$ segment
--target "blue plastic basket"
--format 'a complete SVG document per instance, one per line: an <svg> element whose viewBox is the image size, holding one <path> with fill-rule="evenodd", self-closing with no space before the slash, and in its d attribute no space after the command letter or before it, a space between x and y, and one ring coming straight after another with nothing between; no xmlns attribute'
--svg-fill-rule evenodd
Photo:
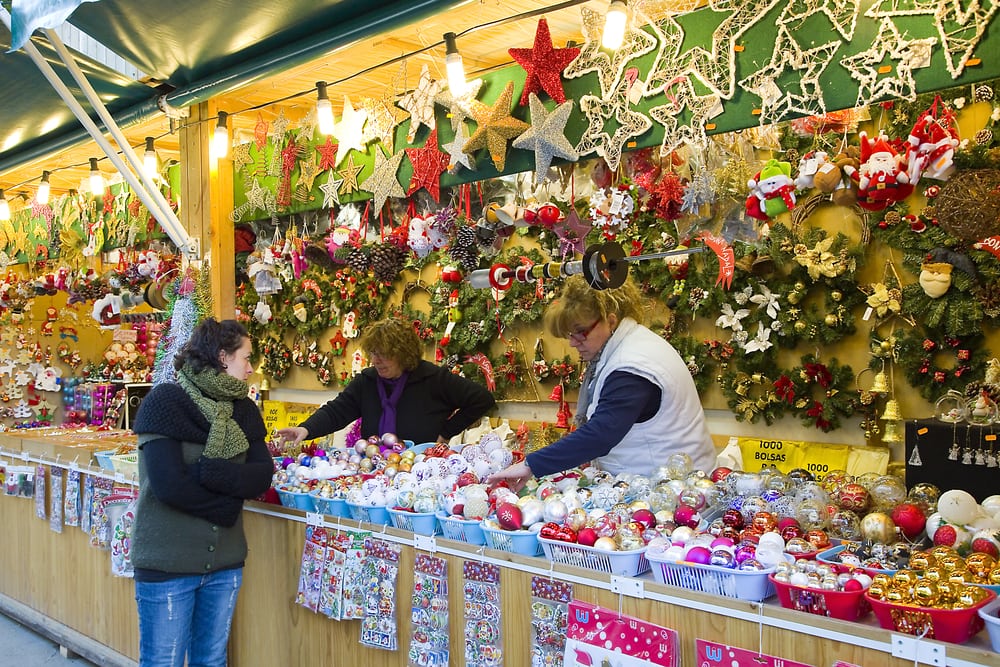
<svg viewBox="0 0 1000 667"><path fill-rule="evenodd" d="M336 517L347 518L351 516L345 499L339 498L324 497L318 494L316 490L310 493L313 497L315 511L327 515Z"/></svg>
<svg viewBox="0 0 1000 667"><path fill-rule="evenodd" d="M434 535L438 532L437 517L435 513L418 513L402 509L388 508L388 512L394 527L423 535Z"/></svg>
<svg viewBox="0 0 1000 667"><path fill-rule="evenodd" d="M281 504L284 506L310 512L315 510L313 496L308 492L299 492L293 491L285 487L280 486L276 488Z"/></svg>
<svg viewBox="0 0 1000 667"><path fill-rule="evenodd" d="M113 461L111 457L116 454L116 450L105 450L107 451L95 452L93 455L101 469L111 471L115 470Z"/></svg>
<svg viewBox="0 0 1000 667"><path fill-rule="evenodd" d="M536 532L525 530L510 531L492 528L481 524L481 529L484 534L487 546L493 549L529 556L537 556L542 554L542 548Z"/></svg>
<svg viewBox="0 0 1000 667"><path fill-rule="evenodd" d="M382 506L374 506L360 505L347 501L346 503L351 518L358 521L363 521L377 525L387 525L391 524L390 516L386 507Z"/></svg>
<svg viewBox="0 0 1000 667"><path fill-rule="evenodd" d="M481 525L481 521L477 519L468 520L448 515L442 512L437 515L443 536L449 539L461 541L471 544L480 546L486 544L486 539Z"/></svg>

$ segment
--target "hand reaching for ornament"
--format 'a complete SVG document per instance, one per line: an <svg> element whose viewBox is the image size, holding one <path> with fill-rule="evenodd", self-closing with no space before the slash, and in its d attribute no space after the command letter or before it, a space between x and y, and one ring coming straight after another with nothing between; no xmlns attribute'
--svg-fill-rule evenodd
<svg viewBox="0 0 1000 667"><path fill-rule="evenodd" d="M290 442L293 444L298 444L309 435L306 428L299 426L288 427L277 430L277 435L283 444L287 444Z"/></svg>
<svg viewBox="0 0 1000 667"><path fill-rule="evenodd" d="M485 480L487 484L491 486L501 482L507 482L508 486L515 492L520 491L532 476L532 472L525 462L518 462L498 472L489 475Z"/></svg>

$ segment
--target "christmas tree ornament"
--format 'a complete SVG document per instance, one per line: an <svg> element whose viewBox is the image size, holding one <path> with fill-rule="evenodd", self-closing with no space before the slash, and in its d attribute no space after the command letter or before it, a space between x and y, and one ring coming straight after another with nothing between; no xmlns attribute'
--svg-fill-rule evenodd
<svg viewBox="0 0 1000 667"><path fill-rule="evenodd" d="M564 68L579 55L581 49L574 47L554 49L546 18L541 18L537 25L533 48L512 48L508 50L511 57L524 68L527 76L520 100L522 106L528 104L530 95L537 95L541 89L558 104L563 104L566 100L561 81L561 75Z"/></svg>
<svg viewBox="0 0 1000 667"><path fill-rule="evenodd" d="M256 122L254 128L254 144L259 152L263 151L267 143L269 125L260 112L258 112Z"/></svg>
<svg viewBox="0 0 1000 667"><path fill-rule="evenodd" d="M512 81L508 81L503 91L491 107L477 101L473 107L473 115L478 127L463 148L464 152L471 153L482 148L487 148L496 169L501 172L504 170L508 141L517 137L528 129L529 125L511 116L510 112L514 85Z"/></svg>
<svg viewBox="0 0 1000 667"><path fill-rule="evenodd" d="M535 183L539 185L545 181L553 158L558 157L574 162L579 159L579 154L565 136L565 127L573 107L573 101L563 102L550 113L535 94L531 93L529 97L530 104L531 126L513 141L512 146L518 149L533 151L535 155Z"/></svg>
<svg viewBox="0 0 1000 667"><path fill-rule="evenodd" d="M300 160L299 165L300 172L295 191L295 198L299 201L307 201L315 180L319 172L319 166L315 159L315 155L310 153L306 159Z"/></svg>
<svg viewBox="0 0 1000 667"><path fill-rule="evenodd" d="M387 198L392 197L402 198L407 195L397 178L397 173L404 154L402 150L387 158L381 150L376 150L374 167L372 175L365 182L366 188L373 193L373 211L381 211Z"/></svg>
<svg viewBox="0 0 1000 667"><path fill-rule="evenodd" d="M575 149L582 156L593 152L604 158L611 172L618 170L622 151L626 143L648 131L652 125L651 120L642 113L631 111L626 91L628 83L625 79L613 94L603 98L585 94L580 101L580 107L588 121L588 125ZM607 125L610 119L616 120L618 125L613 134L608 134Z"/></svg>
<svg viewBox="0 0 1000 667"><path fill-rule="evenodd" d="M338 176L341 176L341 184L338 191L340 195L350 195L359 190L358 176L365 166L363 164L355 165L353 155L348 155L347 161L340 170L336 172Z"/></svg>
<svg viewBox="0 0 1000 667"><path fill-rule="evenodd" d="M319 186L324 198L323 199L322 208L326 209L340 205L339 191L345 179L339 179L335 177L335 173L331 168L328 172L326 181Z"/></svg>
<svg viewBox="0 0 1000 667"><path fill-rule="evenodd" d="M344 95L342 115L340 121L336 123L334 130L334 137L338 140L336 158L336 164L341 164L352 149L362 153L366 152L363 134L363 127L367 118L366 112L362 110L355 110L348 96Z"/></svg>
<svg viewBox="0 0 1000 667"><path fill-rule="evenodd" d="M465 168L470 171L475 171L476 167L476 163L474 157L469 153L464 152L463 148L468 141L469 137L468 131L464 123L459 123L455 130L455 135L452 141L441 146L449 156L448 172L452 174L457 174L460 166Z"/></svg>
<svg viewBox="0 0 1000 667"><path fill-rule="evenodd" d="M445 81L434 81L431 76L426 63L422 68L417 87L412 91L402 96L397 104L410 113L410 123L407 136L407 142L413 143L417 131L422 124L432 130L435 129L434 102L435 98L445 85Z"/></svg>
<svg viewBox="0 0 1000 667"><path fill-rule="evenodd" d="M918 282L926 295L933 299L938 299L945 295L951 287L952 281L952 272L953 266L945 262L924 262L921 266Z"/></svg>
<svg viewBox="0 0 1000 667"><path fill-rule="evenodd" d="M780 161L772 158L766 162L763 168L748 183L750 191L745 204L747 215L759 220L769 220L782 213L790 211L796 204L795 185L791 177L791 166L790 162Z"/></svg>
<svg viewBox="0 0 1000 667"><path fill-rule="evenodd" d="M913 184L923 178L946 181L955 173L954 154L959 144L959 136L956 116L944 103L938 94L931 106L918 117L907 139L909 145L908 156L908 173Z"/></svg>
<svg viewBox="0 0 1000 667"><path fill-rule="evenodd" d="M427 189L436 202L440 201L440 174L447 169L450 161L449 155L439 150L437 142L437 129L432 129L423 148L410 148L404 149L413 166L413 174L407 193L408 197L421 188Z"/></svg>

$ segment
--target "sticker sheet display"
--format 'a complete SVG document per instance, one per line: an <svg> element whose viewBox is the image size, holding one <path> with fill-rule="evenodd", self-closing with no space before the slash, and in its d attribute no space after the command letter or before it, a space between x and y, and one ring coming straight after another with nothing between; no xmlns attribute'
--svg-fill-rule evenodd
<svg viewBox="0 0 1000 667"><path fill-rule="evenodd" d="M365 540L371 536L369 531L340 530L333 535L329 541L325 568L321 585L321 594L318 612L332 619L363 618L363 605L351 603L355 600L363 599L358 597L360 574L365 556Z"/></svg>
<svg viewBox="0 0 1000 667"><path fill-rule="evenodd" d="M638 667L642 666L679 667L680 663L679 639L676 631L584 602L573 600L570 604L564 660L567 665L593 665L610 664L616 667Z"/></svg>
<svg viewBox="0 0 1000 667"><path fill-rule="evenodd" d="M95 483L96 478L90 475L84 476L83 495L81 503L81 512L79 526L81 530L89 535L91 528L91 523L92 511Z"/></svg>
<svg viewBox="0 0 1000 667"><path fill-rule="evenodd" d="M476 666L488 665L492 667L503 665L502 650L500 588L500 569L498 565L475 561L465 561L463 568L464 578L463 592L465 611L465 665Z"/></svg>
<svg viewBox="0 0 1000 667"><path fill-rule="evenodd" d="M366 554L362 571L362 577L365 587L365 598L364 615L362 619L360 644L394 651L398 649L398 625L396 611L396 588L399 568L400 548L396 545L378 539L368 538L365 545Z"/></svg>
<svg viewBox="0 0 1000 667"><path fill-rule="evenodd" d="M64 496L63 510L64 524L68 526L79 526L80 522L81 486L81 472L77 469L70 469L67 475Z"/></svg>
<svg viewBox="0 0 1000 667"><path fill-rule="evenodd" d="M6 495L30 498L34 496L34 485L35 470L31 466L21 465L8 466L5 487L5 491Z"/></svg>
<svg viewBox="0 0 1000 667"><path fill-rule="evenodd" d="M411 618L411 633L407 662L408 667L432 667L447 666L449 662L449 615L447 573L447 561L427 554L417 553L415 557L415 569L412 595Z"/></svg>
<svg viewBox="0 0 1000 667"><path fill-rule="evenodd" d="M351 538L349 543L345 543L345 556L343 570L341 574L342 583L341 610L340 618L344 620L361 619L365 617L365 607L366 587L363 575L366 557L365 545L370 537L370 531L344 531L344 535Z"/></svg>
<svg viewBox="0 0 1000 667"><path fill-rule="evenodd" d="M104 549L112 549L116 526L120 519L127 510L129 505L136 499L136 491L131 488L116 488L110 493L102 497L99 510L94 519L92 525L96 533L96 544L92 536L92 545ZM125 552L120 553L118 567L124 567L122 559L130 550L127 545L118 544L119 549L125 548ZM122 573L120 576L131 576ZM113 573L116 567L113 563Z"/></svg>
<svg viewBox="0 0 1000 667"><path fill-rule="evenodd" d="M131 539L133 532L137 500L137 490L125 496L132 498L128 502L117 504L113 507L106 507L106 513L112 526L110 543L112 575L129 578L134 577L134 568L131 558Z"/></svg>
<svg viewBox="0 0 1000 667"><path fill-rule="evenodd" d="M46 501L47 471L45 466L40 464L36 466L33 493L34 496L36 516L43 520L48 518Z"/></svg>
<svg viewBox="0 0 1000 667"><path fill-rule="evenodd" d="M62 468L52 466L50 474L49 515L50 529L54 532L61 533L63 528L63 512L64 506L63 493L63 478L66 471Z"/></svg>
<svg viewBox="0 0 1000 667"><path fill-rule="evenodd" d="M327 543L329 538L327 529L321 526L307 525L300 567L298 586L295 600L296 604L316 612L319 604L322 575L326 562Z"/></svg>
<svg viewBox="0 0 1000 667"><path fill-rule="evenodd" d="M109 533L104 512L104 501L112 494L113 480L105 478L96 478L94 484L90 507L89 531L91 545L100 548L105 549L109 547Z"/></svg>
<svg viewBox="0 0 1000 667"><path fill-rule="evenodd" d="M531 583L532 596L531 615L531 625L532 667L555 667L563 665L563 660L568 619L568 605L573 596L573 584L541 576L533 576Z"/></svg>
<svg viewBox="0 0 1000 667"><path fill-rule="evenodd" d="M702 667L812 667L809 665L782 658L759 653L760 652L730 646L716 642L700 639L696 639L696 653L698 665Z"/></svg>

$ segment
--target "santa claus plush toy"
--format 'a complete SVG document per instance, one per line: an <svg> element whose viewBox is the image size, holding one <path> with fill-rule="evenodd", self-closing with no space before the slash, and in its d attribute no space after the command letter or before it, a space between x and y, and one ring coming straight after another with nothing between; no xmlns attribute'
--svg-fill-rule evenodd
<svg viewBox="0 0 1000 667"><path fill-rule="evenodd" d="M893 147L885 135L880 135L875 139L871 139L863 131L859 135L861 150L861 165L858 170L848 166L847 173L858 184L858 203L863 209L880 212L892 204L901 201L910 195L913 190L912 182L907 170L907 162L904 155L900 155Z"/></svg>
<svg viewBox="0 0 1000 667"><path fill-rule="evenodd" d="M795 195L795 184L791 178L791 164L787 162L770 159L753 179L748 182L750 192L745 204L747 214L759 220L768 220L793 208L796 202Z"/></svg>
<svg viewBox="0 0 1000 667"><path fill-rule="evenodd" d="M938 100L918 118L908 138L909 149L908 171L913 183L917 182L922 177L944 181L949 179L956 169L954 162L954 152L959 143L954 116L949 109L938 118L937 108Z"/></svg>

